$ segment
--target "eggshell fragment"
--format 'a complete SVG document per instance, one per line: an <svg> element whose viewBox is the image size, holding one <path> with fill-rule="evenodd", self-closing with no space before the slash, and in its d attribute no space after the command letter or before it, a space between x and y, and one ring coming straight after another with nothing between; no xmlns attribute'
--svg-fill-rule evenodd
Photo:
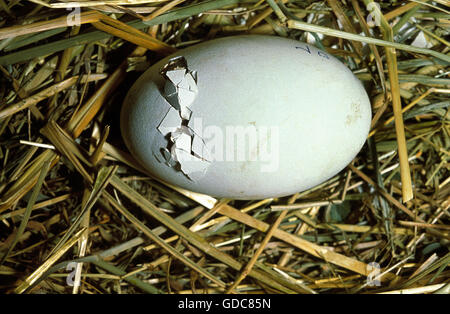
<svg viewBox="0 0 450 314"><path fill-rule="evenodd" d="M341 171L360 151L369 132L371 117L371 109L368 97L361 83L344 64L329 54L299 41L272 36L246 35L212 40L181 50L150 67L136 82L128 93L121 111L121 127L123 139L131 153L151 174L167 182L189 190L214 196L236 199L258 199L290 195L318 185Z"/></svg>

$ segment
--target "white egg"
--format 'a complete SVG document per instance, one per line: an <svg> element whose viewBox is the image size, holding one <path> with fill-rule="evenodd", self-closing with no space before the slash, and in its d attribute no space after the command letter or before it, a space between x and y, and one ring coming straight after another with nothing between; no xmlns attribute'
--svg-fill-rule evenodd
<svg viewBox="0 0 450 314"><path fill-rule="evenodd" d="M121 127L123 139L131 153L151 174L167 182L189 190L214 196L236 199L258 199L285 196L311 188L332 177L348 165L361 149L368 135L371 119L371 109L368 97L361 83L344 64L329 54L305 43L279 37L252 35L245 35L212 40L181 50L150 67L136 82L128 93L121 111Z"/></svg>

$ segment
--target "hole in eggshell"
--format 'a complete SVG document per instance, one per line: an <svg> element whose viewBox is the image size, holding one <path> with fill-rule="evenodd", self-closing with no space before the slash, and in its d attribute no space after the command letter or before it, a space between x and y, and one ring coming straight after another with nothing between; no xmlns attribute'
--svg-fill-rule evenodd
<svg viewBox="0 0 450 314"><path fill-rule="evenodd" d="M163 89L163 95L167 102L167 111L160 123L157 130L168 140L168 145L160 150L161 155L167 166L172 167L176 170L182 172L189 179L195 181L199 180L205 173L210 163L208 159L209 153L204 140L189 127L189 122L192 117L192 111L190 107L194 101L198 93L197 80L197 72L188 70L186 58L179 56L169 60L167 64L163 66L160 72L165 79L165 85ZM156 159L161 162L161 158Z"/></svg>

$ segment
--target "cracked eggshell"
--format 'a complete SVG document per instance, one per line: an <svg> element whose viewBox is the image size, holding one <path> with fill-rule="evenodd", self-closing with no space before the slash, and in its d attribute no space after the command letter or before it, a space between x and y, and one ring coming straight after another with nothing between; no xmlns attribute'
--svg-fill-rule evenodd
<svg viewBox="0 0 450 314"><path fill-rule="evenodd" d="M371 117L371 109L368 97L361 83L344 64L329 54L302 42L273 36L245 35L212 40L181 50L150 67L136 82L128 93L121 111L121 127L123 139L131 153L151 174L167 182L189 190L214 196L236 199L257 199L284 196L311 188L332 177L348 165L361 149L369 132ZM188 70L196 72L198 93L189 108L192 112L188 125L206 144L213 159L207 164L198 165L204 171L189 178L180 168L186 169L189 165L165 161L170 150L170 134L165 136L157 129L171 107L164 96L165 79L159 71L175 56L182 56L186 59ZM239 145L239 136L245 139L244 156Z"/></svg>

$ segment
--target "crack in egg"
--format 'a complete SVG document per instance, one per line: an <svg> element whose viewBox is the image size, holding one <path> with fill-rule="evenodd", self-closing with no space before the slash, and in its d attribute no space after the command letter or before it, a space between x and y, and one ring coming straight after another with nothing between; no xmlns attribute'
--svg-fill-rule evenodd
<svg viewBox="0 0 450 314"><path fill-rule="evenodd" d="M189 126L192 115L192 111L190 108L198 94L197 75L196 71L189 71L186 60L182 55L169 60L167 64L162 67L160 74L165 78L164 93L164 97L167 102L168 109L157 129L168 141L167 147L162 148L161 153L164 158L166 165L170 167L178 167L181 172L193 181L199 180L205 173L211 162L210 153L203 139Z"/></svg>

